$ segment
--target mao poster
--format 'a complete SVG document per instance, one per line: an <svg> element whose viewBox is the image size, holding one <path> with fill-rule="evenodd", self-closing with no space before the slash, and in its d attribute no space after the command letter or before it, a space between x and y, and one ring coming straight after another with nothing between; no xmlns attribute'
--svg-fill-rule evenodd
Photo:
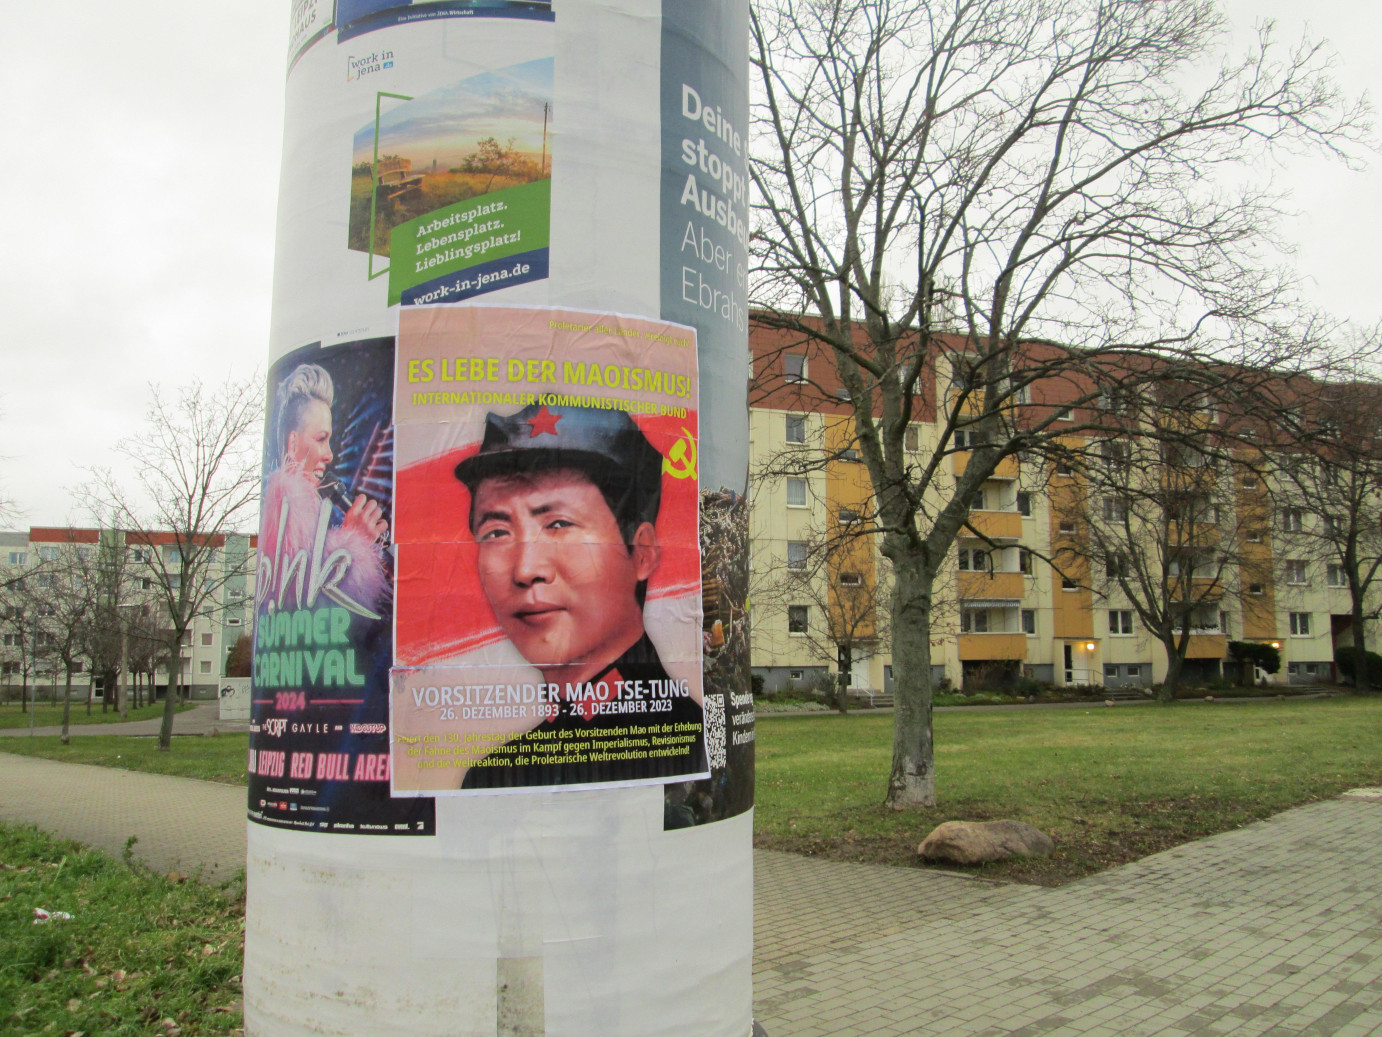
<svg viewBox="0 0 1382 1037"><path fill-rule="evenodd" d="M393 604L392 512L393 436L392 415L393 339L369 339L324 349L316 345L292 352L272 367L266 413L264 480L256 589L249 772L250 819L264 824L339 833L432 834L434 805L428 800L392 801L389 786L388 690Z"/></svg>
<svg viewBox="0 0 1382 1037"><path fill-rule="evenodd" d="M706 778L701 560L698 536L698 387L694 331L680 325L608 314L538 308L421 306L400 311L395 383L397 592L391 710L393 790L396 796L662 783Z"/></svg>

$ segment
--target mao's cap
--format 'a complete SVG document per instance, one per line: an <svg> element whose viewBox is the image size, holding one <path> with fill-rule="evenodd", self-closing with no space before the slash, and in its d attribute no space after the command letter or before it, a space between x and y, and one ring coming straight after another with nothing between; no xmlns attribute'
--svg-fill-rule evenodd
<svg viewBox="0 0 1382 1037"><path fill-rule="evenodd" d="M571 467L585 473L601 489L617 517L623 513L639 522L655 522L660 504L663 458L625 411L593 408L532 404L510 416L488 413L481 445L478 453L456 465L455 475L472 493L484 478Z"/></svg>

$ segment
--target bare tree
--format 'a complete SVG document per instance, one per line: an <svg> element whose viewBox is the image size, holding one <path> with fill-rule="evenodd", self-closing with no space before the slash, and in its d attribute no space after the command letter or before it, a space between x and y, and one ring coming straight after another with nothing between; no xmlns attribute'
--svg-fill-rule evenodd
<svg viewBox="0 0 1382 1037"><path fill-rule="evenodd" d="M764 561L762 554L754 568L752 596L755 612L760 620L775 616L793 635L799 636L811 655L836 667L835 703L840 712L847 712L854 665L861 652L875 653L886 652L889 644L886 607L888 573L875 565L873 538L851 536L848 523L841 528L837 521L832 532L813 532L781 544L786 556Z"/></svg>
<svg viewBox="0 0 1382 1037"><path fill-rule="evenodd" d="M1290 540L1301 557L1324 567L1327 587L1349 589L1351 632L1358 660L1356 674L1361 686L1371 678L1363 653L1367 650L1366 620L1375 620L1382 609L1375 590L1382 585L1382 384L1361 374L1351 381L1321 384L1296 408L1306 432L1276 453L1275 485L1282 514L1282 535ZM1377 331L1364 340L1377 342Z"/></svg>
<svg viewBox="0 0 1382 1037"><path fill-rule="evenodd" d="M58 554L25 579L26 611L35 618L35 642L40 652L47 655L56 668L60 666L64 676L63 708L60 739L65 746L69 740L71 697L74 676L88 666L85 648L94 610L95 592L91 569L95 548L73 529L66 542L56 546Z"/></svg>
<svg viewBox="0 0 1382 1037"><path fill-rule="evenodd" d="M1328 77L1328 57L1310 45L1283 54L1264 27L1256 46L1238 61L1219 63L1223 21L1214 4L1199 0L954 0L944 5L895 0L765 0L751 13L751 61L756 79L752 176L759 195L753 235L760 320L784 331L784 349L804 343L835 369L852 408L856 439L877 503L870 520L893 571L892 621L897 707L887 802L897 808L934 803L930 648L934 584L977 490L1004 459L1078 429L1056 426L1065 409L1094 399L1100 387L1081 373L1112 366L1133 379L1213 356L1251 368L1288 360L1271 350L1315 345L1307 329L1286 328L1292 284L1264 252L1278 208L1271 194L1217 180L1214 173L1292 146L1337 153L1360 135L1367 112L1342 101ZM937 436L921 458L903 451L906 429L935 405ZM961 473L949 464L961 430L976 437ZM1198 89L1181 86L1204 68L1215 69Z"/></svg>
<svg viewBox="0 0 1382 1037"><path fill-rule="evenodd" d="M92 681L99 676L103 687L102 711L107 711L112 693L116 693L122 716L128 713L127 703L119 691L125 676L121 669L126 645L127 610L134 607L131 597L133 581L129 556L119 531L108 527L100 529L94 550L81 561L91 599L90 619L83 633L83 652L90 663Z"/></svg>
<svg viewBox="0 0 1382 1037"><path fill-rule="evenodd" d="M1055 476L1050 492L1056 533L1053 539L1054 559L1064 581L1089 587L1108 608L1109 635L1134 633L1127 622L1133 613L1166 653L1167 671L1157 695L1162 702L1172 701L1195 638L1202 640L1200 657L1223 659L1229 634L1229 612L1238 602L1250 606L1249 592L1271 578L1272 557L1264 541L1271 512L1256 470L1241 454L1235 461L1232 439L1221 430L1216 409L1202 395L1183 386L1164 386L1140 408L1119 407L1125 431L1100 437L1066 462L1066 477Z"/></svg>
<svg viewBox="0 0 1382 1037"><path fill-rule="evenodd" d="M152 401L140 432L118 444L117 449L133 467L134 484L125 486L109 469L94 469L86 504L123 531L135 570L151 582L164 626L169 685L159 736L159 749L169 749L182 673L181 647L197 615L218 608L222 586L242 574L222 549L226 535L237 532L253 519L258 496L260 462L257 436L262 424L262 390L254 379L209 387L197 381L171 394L151 385Z"/></svg>
<svg viewBox="0 0 1382 1037"><path fill-rule="evenodd" d="M29 689L30 676L37 673L39 660L46 656L46 638L40 638L38 608L30 593L29 580L31 575L26 573L9 577L0 586L0 629L3 629L5 645L14 650L18 657L15 663L21 677L21 711L27 712L30 700Z"/></svg>
<svg viewBox="0 0 1382 1037"><path fill-rule="evenodd" d="M168 641L165 630L156 622L154 606L143 602L132 611L132 615L126 618L129 639L127 665L129 672L134 679L134 706L137 710L143 703L141 692L140 677L148 691L149 704L154 701L154 690L157 672L168 668Z"/></svg>

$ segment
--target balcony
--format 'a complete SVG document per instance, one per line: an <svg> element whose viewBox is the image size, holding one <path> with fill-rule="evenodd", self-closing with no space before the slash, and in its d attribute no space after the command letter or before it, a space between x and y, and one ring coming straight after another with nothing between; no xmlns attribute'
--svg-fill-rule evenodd
<svg viewBox="0 0 1382 1037"><path fill-rule="evenodd" d="M1169 592L1173 600L1207 604L1220 601L1224 595L1224 581L1218 577L1192 577L1187 581L1179 573L1172 571L1167 575L1170 583Z"/></svg>
<svg viewBox="0 0 1382 1037"><path fill-rule="evenodd" d="M994 540L1008 539L1017 540L1022 536L1022 515L1016 511L991 511L971 510L968 517L969 524L981 535ZM964 535L963 529L960 535Z"/></svg>
<svg viewBox="0 0 1382 1037"><path fill-rule="evenodd" d="M1025 576L1019 572L983 572L963 571L959 574L958 595L961 600L1020 600L1025 592Z"/></svg>
<svg viewBox="0 0 1382 1037"><path fill-rule="evenodd" d="M1222 531L1218 523L1198 522L1196 523L1172 523L1167 530L1167 534L1169 546L1178 548L1203 549L1216 546L1221 542Z"/></svg>
<svg viewBox="0 0 1382 1037"><path fill-rule="evenodd" d="M1018 476L1018 462L1014 456L1009 456L1002 459L988 478L996 480L1016 480ZM963 475L971 458L971 453L967 451L956 451L952 456L952 466L953 474L957 478Z"/></svg>
<svg viewBox="0 0 1382 1037"><path fill-rule="evenodd" d="M1022 633L961 633L958 638L959 657L961 661L988 661L1025 660L1027 647L1027 636Z"/></svg>
<svg viewBox="0 0 1382 1037"><path fill-rule="evenodd" d="M1223 659L1227 653L1227 636L1222 633L1191 633L1186 653L1186 659Z"/></svg>

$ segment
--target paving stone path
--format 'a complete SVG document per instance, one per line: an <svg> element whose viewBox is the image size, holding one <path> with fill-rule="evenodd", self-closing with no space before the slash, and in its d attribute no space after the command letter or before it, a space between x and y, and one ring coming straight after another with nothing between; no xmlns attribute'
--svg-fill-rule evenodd
<svg viewBox="0 0 1382 1037"><path fill-rule="evenodd" d="M1302 807L1255 825L1183 846L1057 889L992 884L931 873L807 861L780 854L757 853L755 1010L772 1037L922 1034L995 1037L1154 1035L1339 1035L1382 1034L1382 795L1346 797Z"/></svg>
<svg viewBox="0 0 1382 1037"><path fill-rule="evenodd" d="M204 702L176 714L173 732L175 736L193 735L198 736L216 732L221 733L246 732L250 728L247 721L224 720L219 717L219 702ZM122 735L145 737L157 736L161 725L161 717L142 720L97 724L69 723L69 737ZM57 736L61 734L60 725L34 727L0 728L0 738L12 738ZM74 705L73 713L75 718L77 711Z"/></svg>
<svg viewBox="0 0 1382 1037"><path fill-rule="evenodd" d="M755 854L755 1009L770 1037L854 1037L896 1035L1059 1037L1268 1035L1272 1037L1382 1034L1382 791L1316 803L1056 889L1005 885L941 873L824 862L764 851ZM0 754L0 819L21 820L117 853L134 834L134 851L160 870L205 868L210 878L230 876L243 864L245 843L244 791L231 786Z"/></svg>

